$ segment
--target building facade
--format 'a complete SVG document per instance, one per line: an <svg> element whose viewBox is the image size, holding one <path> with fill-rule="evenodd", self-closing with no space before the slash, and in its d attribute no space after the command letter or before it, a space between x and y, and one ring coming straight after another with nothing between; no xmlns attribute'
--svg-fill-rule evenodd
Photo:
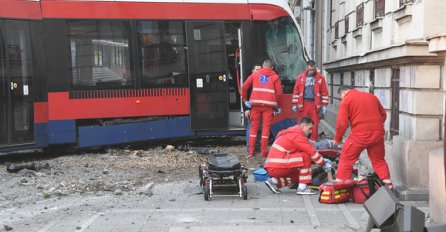
<svg viewBox="0 0 446 232"><path fill-rule="evenodd" d="M337 88L341 85L350 85L360 90L375 94L380 100L387 112L388 117L385 124L386 136L386 158L389 162L392 179L397 187L400 199L423 200L431 197L431 204L443 206L435 220L446 222L445 199L432 194L441 194L445 197L444 176L444 161L429 165L429 154L443 147L444 101L446 86L445 74L446 34L446 18L441 16L446 13L446 1L426 0L326 0L316 2L314 6L315 12L315 28L321 28L320 44L315 42L314 58L320 57L330 93L330 101L329 110L324 120L328 127L334 128L340 99L336 96ZM434 186L429 185L429 178L434 179L443 176L443 181ZM438 198L440 202L432 201Z"/></svg>

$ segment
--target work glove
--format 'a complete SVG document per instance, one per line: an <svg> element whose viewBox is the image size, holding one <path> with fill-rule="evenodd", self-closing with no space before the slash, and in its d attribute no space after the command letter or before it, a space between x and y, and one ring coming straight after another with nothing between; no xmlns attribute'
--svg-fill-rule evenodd
<svg viewBox="0 0 446 232"><path fill-rule="evenodd" d="M322 113L323 114L325 115L326 111L327 111L326 106L322 106L322 111L321 109Z"/></svg>
<svg viewBox="0 0 446 232"><path fill-rule="evenodd" d="M281 113L281 108L277 108L274 110L274 114L277 115Z"/></svg>
<svg viewBox="0 0 446 232"><path fill-rule="evenodd" d="M331 167L331 161L329 162L325 161L327 159L325 159L324 158L325 164L323 167L324 172L330 172L331 170L332 165Z"/></svg>
<svg viewBox="0 0 446 232"><path fill-rule="evenodd" d="M295 112L297 111L297 106L292 106L292 111Z"/></svg>
<svg viewBox="0 0 446 232"><path fill-rule="evenodd" d="M251 109L252 107L251 103L249 101L245 101L244 103L247 108Z"/></svg>

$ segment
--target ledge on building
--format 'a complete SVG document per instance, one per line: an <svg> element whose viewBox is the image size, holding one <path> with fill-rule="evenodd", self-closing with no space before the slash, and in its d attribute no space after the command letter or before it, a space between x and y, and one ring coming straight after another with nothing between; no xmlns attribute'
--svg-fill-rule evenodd
<svg viewBox="0 0 446 232"><path fill-rule="evenodd" d="M383 22L383 18L377 18L371 22L370 23L370 27L371 31L375 32L377 33L382 32Z"/></svg>
<svg viewBox="0 0 446 232"><path fill-rule="evenodd" d="M435 53L442 56L446 55L446 34L439 34L427 38L429 45L429 52L431 53Z"/></svg>
<svg viewBox="0 0 446 232"><path fill-rule="evenodd" d="M332 47L337 47L337 39L336 39L332 41L331 44Z"/></svg>
<svg viewBox="0 0 446 232"><path fill-rule="evenodd" d="M411 4L406 4L400 7L400 8L393 12L393 18L398 24L402 24L408 22L410 22L412 18L412 4L410 3Z"/></svg>
<svg viewBox="0 0 446 232"><path fill-rule="evenodd" d="M341 38L341 42L345 44L347 41L346 37L347 39L347 34L344 34Z"/></svg>
<svg viewBox="0 0 446 232"><path fill-rule="evenodd" d="M358 27L352 31L352 34L354 38L361 37L362 35L362 27L360 27L362 26Z"/></svg>

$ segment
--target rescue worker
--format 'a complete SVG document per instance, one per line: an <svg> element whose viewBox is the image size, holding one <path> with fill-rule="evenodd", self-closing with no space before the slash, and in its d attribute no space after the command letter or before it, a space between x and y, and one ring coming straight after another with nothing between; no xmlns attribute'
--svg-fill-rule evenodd
<svg viewBox="0 0 446 232"><path fill-rule="evenodd" d="M250 109L246 109L244 113L245 118L247 118L246 135L246 142L248 148L249 146L249 138L251 126L250 113ZM259 137L259 131L257 134L255 148L255 152L260 150L260 139L261 135ZM258 71L262 68L259 64L254 64L252 68L252 70L251 74L252 74ZM260 132L261 134L261 129L260 128Z"/></svg>
<svg viewBox="0 0 446 232"><path fill-rule="evenodd" d="M336 178L339 180L346 180L351 179L353 166L362 151L366 148L374 171L383 182L392 189L393 187L390 177L388 165L384 158L385 154L384 145L384 123L386 119L386 113L378 98L372 94L356 90L349 86L340 86L337 93L341 100L339 108L336 126L336 131L334 139L334 145L340 144L347 128L351 125L351 131L342 148Z"/></svg>
<svg viewBox="0 0 446 232"><path fill-rule="evenodd" d="M312 183L311 161L323 167L324 171L328 172L331 170L331 166L329 162L325 162L323 158L315 149L308 139L312 132L314 125L313 120L307 117L303 117L298 125L289 128L281 131L276 137L275 141L271 148L264 165L265 169L271 177L264 182L273 193L280 193L279 188L286 186L291 182L295 183L299 183L296 194L303 195L317 194L318 192L308 187L307 184Z"/></svg>
<svg viewBox="0 0 446 232"><path fill-rule="evenodd" d="M246 107L251 109L250 112L251 126L249 138L248 157L253 157L257 133L260 125L260 121L263 121L261 141L261 157L266 157L267 153L267 148L270 131L270 126L274 113L278 114L282 111L279 106L280 100L283 93L279 76L272 70L272 61L267 59L263 62L261 70L250 75L243 85L242 88L242 99ZM251 97L248 102L247 98L248 89L252 87Z"/></svg>
<svg viewBox="0 0 446 232"><path fill-rule="evenodd" d="M296 82L294 88L292 102L292 109L295 113L297 110L297 121L303 117L310 117L314 121L314 125L312 135L310 139L316 141L318 137L318 127L320 119L319 113L322 109L322 113L325 114L327 106L329 102L328 96L328 92L325 79L316 69L316 63L312 60L308 60L305 71L296 77Z"/></svg>

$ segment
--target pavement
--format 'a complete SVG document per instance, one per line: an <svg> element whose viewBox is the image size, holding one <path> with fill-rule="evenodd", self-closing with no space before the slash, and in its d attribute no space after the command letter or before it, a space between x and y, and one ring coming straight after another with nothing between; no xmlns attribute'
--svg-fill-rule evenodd
<svg viewBox="0 0 446 232"><path fill-rule="evenodd" d="M274 194L267 188L263 182L254 182L250 179L247 184L248 190L248 200L244 200L240 197L220 196L213 195L212 201L205 201L197 179L179 182L170 182L154 185L152 196L142 195L117 195L87 196L77 195L46 199L27 206L0 211L0 232L6 224L12 227L14 231L36 231L40 232L55 231L202 231L332 231L364 231L368 219L368 215L362 204L347 203L331 205L318 203L318 195L304 196L296 195L295 190L282 188L282 194ZM416 206L428 216L428 202L402 202Z"/></svg>

